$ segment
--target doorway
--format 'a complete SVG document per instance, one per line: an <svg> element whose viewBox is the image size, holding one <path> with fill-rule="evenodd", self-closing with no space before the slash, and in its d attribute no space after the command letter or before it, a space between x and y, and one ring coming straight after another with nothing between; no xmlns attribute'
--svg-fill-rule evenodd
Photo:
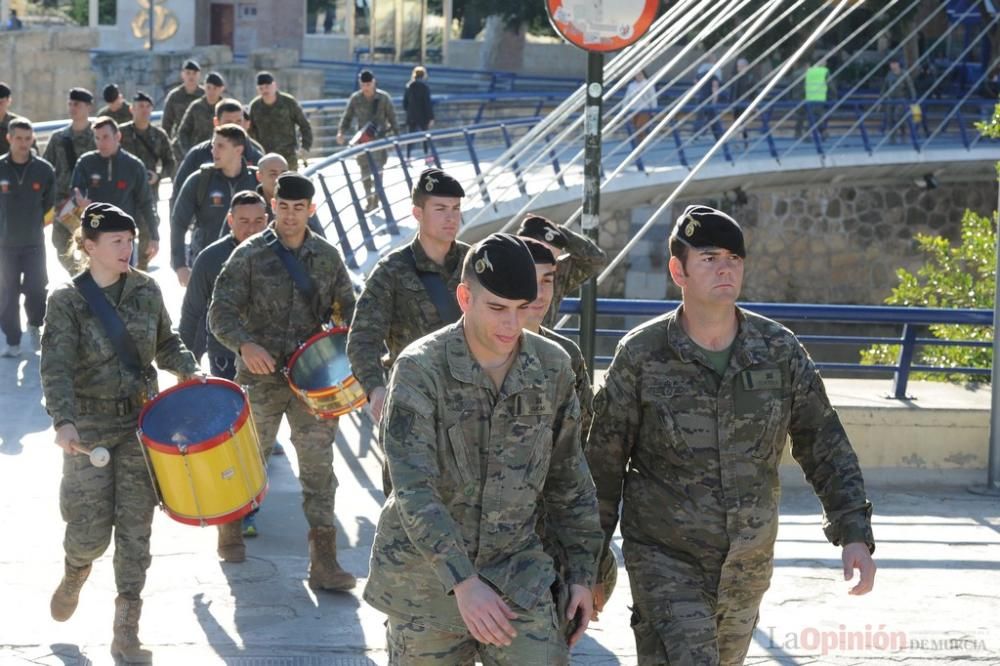
<svg viewBox="0 0 1000 666"><path fill-rule="evenodd" d="M235 26L234 13L234 5L230 4L222 4L212 3L210 7L210 44L217 45L227 45L234 51L234 30Z"/></svg>

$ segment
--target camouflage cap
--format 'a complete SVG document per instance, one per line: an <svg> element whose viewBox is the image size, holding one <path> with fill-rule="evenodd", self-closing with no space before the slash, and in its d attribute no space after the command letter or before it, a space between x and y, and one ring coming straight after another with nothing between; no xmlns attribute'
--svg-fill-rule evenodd
<svg viewBox="0 0 1000 666"><path fill-rule="evenodd" d="M496 296L511 300L534 301L537 297L537 281L533 258L529 249L523 240L513 235L504 233L494 233L477 243L470 251L466 260L472 268L479 283Z"/></svg>
<svg viewBox="0 0 1000 666"><path fill-rule="evenodd" d="M465 191L459 182L443 170L435 168L429 168L422 171L416 184L414 190L414 194L421 192L431 196L450 197L465 197Z"/></svg>
<svg viewBox="0 0 1000 666"><path fill-rule="evenodd" d="M95 202L88 205L82 214L82 224L84 228L99 232L114 232L129 231L134 234L138 232L134 219L117 206L107 203Z"/></svg>
<svg viewBox="0 0 1000 666"><path fill-rule="evenodd" d="M689 247L696 248L716 247L728 250L741 257L746 258L746 252L743 232L738 223L728 215L711 207L702 205L692 205L687 207L677 220L671 235L671 239L677 239Z"/></svg>
<svg viewBox="0 0 1000 666"><path fill-rule="evenodd" d="M518 236L542 241L560 249L564 249L567 245L567 239L565 235L562 231L555 223L548 219L537 215L529 214L522 222L517 232Z"/></svg>

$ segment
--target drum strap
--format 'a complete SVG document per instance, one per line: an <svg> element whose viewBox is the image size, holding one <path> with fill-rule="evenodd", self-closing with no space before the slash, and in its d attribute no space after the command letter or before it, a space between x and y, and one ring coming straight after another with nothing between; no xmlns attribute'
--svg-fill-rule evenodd
<svg viewBox="0 0 1000 666"><path fill-rule="evenodd" d="M317 292L315 284L303 265L294 254L280 243L277 236L272 229L268 228L263 233L264 240L280 260L296 286L305 297L307 302L311 303L315 301ZM323 317L324 321L329 319L332 311L332 307Z"/></svg>
<svg viewBox="0 0 1000 666"><path fill-rule="evenodd" d="M140 377L144 376L142 365L136 345L126 328L124 323L101 289L94 280L89 271L84 271L73 278L74 285L84 297L93 313L108 336L122 363L126 368Z"/></svg>
<svg viewBox="0 0 1000 666"><path fill-rule="evenodd" d="M461 312L453 293L449 293L447 286L438 271L424 271L417 268L416 258L410 246L405 254L411 266L416 273L443 323L447 325L456 322L461 316Z"/></svg>

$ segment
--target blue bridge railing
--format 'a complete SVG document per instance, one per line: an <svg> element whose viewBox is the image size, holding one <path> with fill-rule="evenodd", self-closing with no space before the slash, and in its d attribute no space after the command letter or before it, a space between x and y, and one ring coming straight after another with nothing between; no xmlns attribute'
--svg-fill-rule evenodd
<svg viewBox="0 0 1000 666"><path fill-rule="evenodd" d="M892 397L904 400L911 372L960 374L972 376L990 376L991 368L933 366L914 363L916 348L929 345L992 348L992 343L975 340L949 340L920 336L925 327L936 324L956 324L991 327L993 323L993 310L879 306L828 305L787 303L740 303L742 308L782 322L816 322L867 325L891 325L901 327L900 337L861 335L798 335L803 344L866 345L884 344L900 346L897 362L891 365L864 365L856 363L816 361L818 369L838 372L893 373ZM677 307L678 301L627 299L597 299L597 316L658 316ZM618 340L628 331L620 329L597 328L596 334L600 339ZM563 301L560 312L564 314L580 314L580 299L568 298ZM596 356L595 365L606 368L611 356ZM566 328L559 332L572 336L579 335L579 329Z"/></svg>

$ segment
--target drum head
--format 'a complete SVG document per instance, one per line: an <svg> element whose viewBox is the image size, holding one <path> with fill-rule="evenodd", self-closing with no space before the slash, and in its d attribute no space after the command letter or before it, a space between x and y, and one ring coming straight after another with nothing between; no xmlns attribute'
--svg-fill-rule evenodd
<svg viewBox="0 0 1000 666"><path fill-rule="evenodd" d="M298 388L308 391L322 390L339 385L352 375L351 370L346 354L346 334L332 332L314 340L298 355L291 369L290 376L291 382Z"/></svg>
<svg viewBox="0 0 1000 666"><path fill-rule="evenodd" d="M229 431L237 422L245 407L243 393L235 386L211 381L205 384L195 383L162 394L149 404L141 424L144 436L162 445L194 445L209 440Z"/></svg>

